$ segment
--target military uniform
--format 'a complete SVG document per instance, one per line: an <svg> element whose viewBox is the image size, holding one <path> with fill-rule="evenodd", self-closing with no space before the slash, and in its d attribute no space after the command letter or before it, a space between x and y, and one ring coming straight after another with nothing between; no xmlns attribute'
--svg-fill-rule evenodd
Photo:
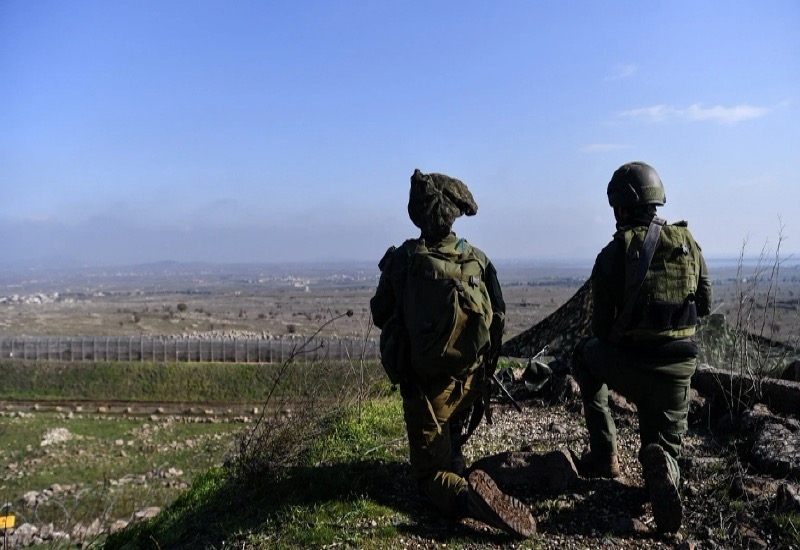
<svg viewBox="0 0 800 550"><path fill-rule="evenodd" d="M470 413L473 405L483 394L486 382L485 376L478 363L463 366L458 372L450 374L428 368L423 364L410 363L406 365L411 374L401 384L404 415L408 436L412 471L422 491L443 514L453 517L457 515L457 497L466 488L466 480L450 468L451 451L454 446L452 427L461 425ZM371 301L373 319L377 327L383 328L391 317L402 292L403 271L407 268L407 255L402 247L387 252L376 294ZM505 305L495 269L482 251L473 247L474 253L483 259L487 268L483 278L491 298L494 317L492 328L498 346L504 323ZM443 249L455 247L460 241L452 231L439 242L428 243L428 248Z"/></svg>
<svg viewBox="0 0 800 550"><path fill-rule="evenodd" d="M466 479L462 475L464 465L460 447L463 442L460 429L485 391L487 381L482 362L499 354L505 315L505 305L495 269L483 252L460 239L451 230L454 220L461 215L476 215L477 207L470 192L461 181L442 174L424 174L416 169L411 178L408 212L411 220L421 231L420 238L407 241L400 247L390 247L379 264L381 275L377 290L370 303L374 323L381 329L382 363L393 383L399 383L408 438L411 470L420 490L442 514L454 519L468 517L477 519L516 537L528 538L535 533L535 520L523 503L501 491L486 473L478 469L471 470ZM445 313L433 306L441 296L439 284L449 286L444 292L449 309L451 291L456 295L455 323L459 328L448 334L449 310ZM457 258L461 265L453 260L423 265L414 258ZM443 333L448 340L441 354L439 346L421 338L439 338ZM435 294L418 293L424 280L427 288ZM465 314L463 307L476 308ZM459 267L453 272L451 261Z"/></svg>
<svg viewBox="0 0 800 550"><path fill-rule="evenodd" d="M634 228L622 228L597 257L591 276L593 303L592 330L594 337L583 343L581 352L576 359L576 367L584 403L587 428L590 435L590 447L593 452L608 455L617 453L616 431L608 406L608 388L614 389L636 405L639 419L641 447L657 442L667 452L669 465L677 483L679 479L678 459L680 452L682 435L687 431L687 423L690 380L695 371L697 350L695 342L688 338L673 339L660 335L653 339L632 329L617 342L611 342L611 328L623 306L625 290L625 232ZM710 312L711 286L702 253L687 228L686 240L698 268L695 300L698 316L706 315Z"/></svg>
<svg viewBox="0 0 800 550"><path fill-rule="evenodd" d="M682 437L687 428L690 381L696 366L697 346L693 339L698 316L710 314L712 294L710 281L702 252L684 222L670 225L655 216L656 207L666 202L663 185L655 170L645 163L633 162L621 166L612 176L607 193L617 221L617 230L613 239L597 256L591 276L593 305L592 336L578 344L573 355L573 368L581 389L590 449L579 462L579 469L604 477L620 476L617 454L616 430L608 405L608 390L613 389L635 404L638 412L641 446L639 452L658 530L670 532L678 531L682 520L682 507L678 489L680 478L678 463Z"/></svg>

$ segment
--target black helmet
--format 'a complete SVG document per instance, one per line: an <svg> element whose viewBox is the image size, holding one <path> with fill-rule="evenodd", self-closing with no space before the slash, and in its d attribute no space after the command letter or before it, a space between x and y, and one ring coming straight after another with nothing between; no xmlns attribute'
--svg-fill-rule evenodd
<svg viewBox="0 0 800 550"><path fill-rule="evenodd" d="M640 162L632 162L623 165L615 171L608 185L607 192L610 207L629 207L643 205L651 205L663 206L666 201L663 185L656 171L646 163Z"/></svg>

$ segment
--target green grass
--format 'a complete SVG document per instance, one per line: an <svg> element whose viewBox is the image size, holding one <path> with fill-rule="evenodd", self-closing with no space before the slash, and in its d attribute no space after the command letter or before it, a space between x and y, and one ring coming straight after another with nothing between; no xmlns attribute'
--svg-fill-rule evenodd
<svg viewBox="0 0 800 550"><path fill-rule="evenodd" d="M242 429L241 424L225 423L192 423L169 419L155 422L140 418L81 416L68 417L53 413L37 413L20 417L8 415L0 416L0 460L4 473L0 486L0 499L14 501L29 491L42 491L56 484L76 487L75 491L60 495L47 507L41 507L37 512L40 518L57 522L67 515L81 517L108 517L112 520L129 518L132 513L148 506L162 506L172 501L183 489L180 482L189 482L199 473L221 462ZM41 445L46 433L57 428L67 429L72 439L46 446ZM158 473L167 472L170 468L183 472L181 476L158 478ZM131 476L148 476L146 484L124 481Z"/></svg>
<svg viewBox="0 0 800 550"><path fill-rule="evenodd" d="M106 548L152 548L154 541L160 548L212 548L247 543L248 547L275 548L315 547L338 544L360 547L381 547L399 534L394 525L408 520L400 506L392 502L393 486L407 476L405 460L405 441L392 445L386 443L403 439L404 430L399 399L376 399L336 411L326 422L323 436L311 445L300 463L287 468L282 474L270 482L232 477L226 469L214 468L205 473L163 513L147 523L134 526L107 539Z"/></svg>
<svg viewBox="0 0 800 550"><path fill-rule="evenodd" d="M141 401L219 402L261 402L278 375L280 365L266 364L110 362L86 363L41 363L5 360L0 362L3 383L0 387L0 399L42 400L94 399ZM318 395L338 396L341 387L354 383L356 371L348 362L327 362L314 364L292 364L282 375L277 395L297 396L301 389L313 384ZM383 375L380 365L374 361L366 364L363 371L367 391L381 386Z"/></svg>
<svg viewBox="0 0 800 550"><path fill-rule="evenodd" d="M0 483L0 499L14 501L27 491L41 491L56 483L77 488L38 507L36 522L46 521L61 525L102 517L108 524L149 506L167 506L158 517L107 539L106 548L153 548L153 540L162 548L220 548L237 540L251 547L276 548L313 547L340 542L351 546L382 547L397 536L396 523L408 520L391 501L391 485L407 478L402 411L398 397L350 400L340 395L349 405L330 408L320 413L323 437L311 439L302 450L299 461L285 468L273 479L242 479L220 466L224 456L234 449L244 426L232 423L190 422L174 417L142 418L44 412L0 415L0 464L14 466ZM42 447L45 435L57 428L68 430L70 439ZM88 380L83 387L108 388L118 384L113 377L95 376L97 386ZM184 472L178 479L157 477L171 467ZM147 484L119 482L132 476L149 476ZM303 379L291 391L303 390L314 380ZM19 522L31 519L32 510L18 513ZM70 387L69 378L78 374L70 371L59 387ZM41 369L33 380L45 380ZM153 372L147 364L139 373ZM96 365L99 374L109 365ZM191 482L187 491L179 482Z"/></svg>
<svg viewBox="0 0 800 550"><path fill-rule="evenodd" d="M401 438L405 432L397 429L403 427L402 412L399 400L365 401L360 408L353 408L333 417L326 429L325 437L315 441L309 453L308 462L312 464L324 464L358 459L368 454L376 459L393 459L397 457L385 443L394 439Z"/></svg>
<svg viewBox="0 0 800 550"><path fill-rule="evenodd" d="M787 547L800 547L800 514L792 513L777 514L773 519L773 522L777 528L783 542L787 544Z"/></svg>

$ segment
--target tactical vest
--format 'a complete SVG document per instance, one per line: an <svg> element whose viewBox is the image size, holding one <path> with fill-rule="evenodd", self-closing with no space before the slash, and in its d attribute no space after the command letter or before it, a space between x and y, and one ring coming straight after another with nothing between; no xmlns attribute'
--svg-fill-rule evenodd
<svg viewBox="0 0 800 550"><path fill-rule="evenodd" d="M700 255L699 249L687 228L686 221L663 226L650 265L639 290L635 290L635 271L647 230L647 226L630 228L616 236L623 240L625 252L625 293L623 303L634 299L633 310L628 324L621 333L621 337L628 340L651 341L676 340L694 335L697 321L697 310L695 298L699 277Z"/></svg>

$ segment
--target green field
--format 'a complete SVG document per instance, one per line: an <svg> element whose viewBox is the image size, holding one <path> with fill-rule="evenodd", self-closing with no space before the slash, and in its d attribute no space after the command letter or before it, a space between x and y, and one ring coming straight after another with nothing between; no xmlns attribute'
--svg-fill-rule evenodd
<svg viewBox="0 0 800 550"><path fill-rule="evenodd" d="M295 365L140 363L53 364L6 361L1 364L2 382L0 389L0 465L0 500L5 503L5 511L15 515L17 526L27 522L39 525L50 523L68 533L78 523L88 524L97 519L105 529L118 520L128 521L149 508L167 506L209 470L222 465L226 458L238 449L242 435L266 418L262 414L291 416L302 399L331 401L345 396L381 392L381 368L374 363L357 368L345 363ZM187 403L252 403L248 414L212 414L201 406L196 414L163 412L148 414L103 414L86 403L102 403L107 400L158 404L165 401ZM68 403L55 410L49 402ZM74 399L82 405L67 404Z"/></svg>

